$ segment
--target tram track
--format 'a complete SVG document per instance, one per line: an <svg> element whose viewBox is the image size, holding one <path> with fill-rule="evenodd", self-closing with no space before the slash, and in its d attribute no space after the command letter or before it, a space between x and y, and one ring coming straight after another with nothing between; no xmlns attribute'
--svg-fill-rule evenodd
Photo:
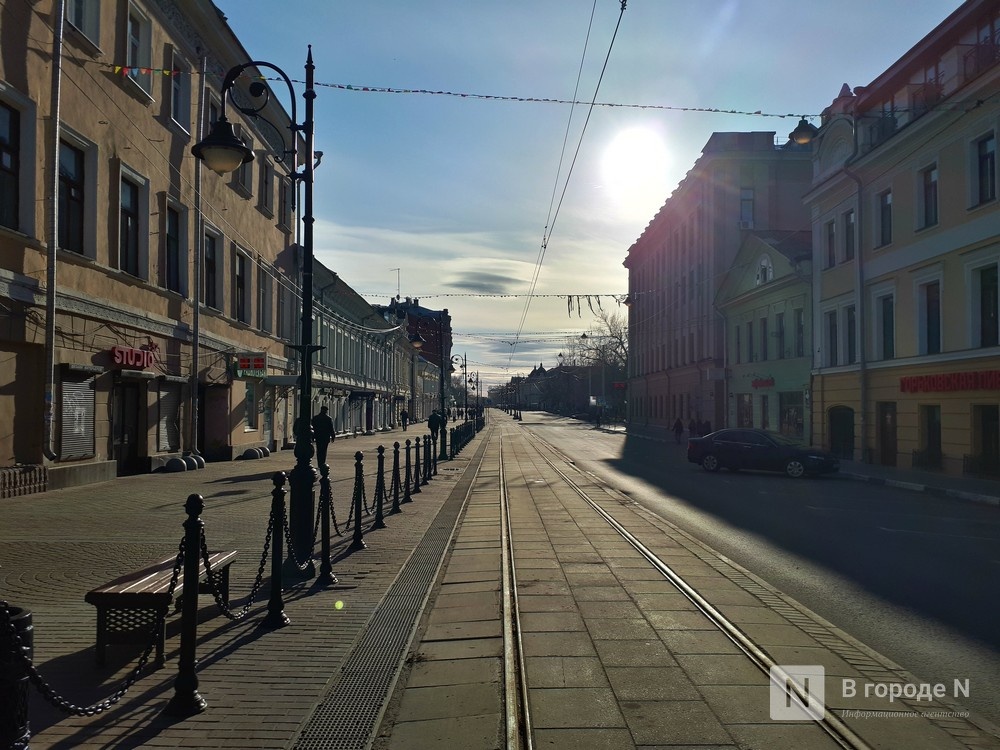
<svg viewBox="0 0 1000 750"><path fill-rule="evenodd" d="M808 688L783 670L762 645L756 642L678 573L600 505L563 467L570 467L592 483L600 481L575 466L574 462L549 443L528 431L519 433L533 447L542 461L588 506L669 582L732 643L770 680L778 679L781 688L793 694L802 706L811 705ZM500 435L500 483L503 565L504 628L508 750L533 747L529 691L530 687L526 673L518 603L517 573L514 557L515 540L511 532L509 492L503 466L503 444L506 437ZM824 711L814 722L838 745L849 750L869 750L873 747L830 711Z"/></svg>

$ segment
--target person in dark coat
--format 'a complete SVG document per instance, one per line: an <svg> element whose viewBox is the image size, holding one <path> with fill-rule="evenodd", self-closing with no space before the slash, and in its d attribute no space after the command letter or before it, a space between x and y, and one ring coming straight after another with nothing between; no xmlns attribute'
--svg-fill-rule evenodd
<svg viewBox="0 0 1000 750"><path fill-rule="evenodd" d="M328 413L328 407L323 406L318 414L314 416L311 422L316 445L317 463L321 466L326 464L327 449L329 445L335 438L335 431L333 422Z"/></svg>
<svg viewBox="0 0 1000 750"><path fill-rule="evenodd" d="M401 413L401 418L403 432L407 430L409 419L409 414L407 410L403 409Z"/></svg>
<svg viewBox="0 0 1000 750"><path fill-rule="evenodd" d="M430 430L432 439L436 441L441 425L442 418L438 411L434 410L428 419L428 426Z"/></svg>
<svg viewBox="0 0 1000 750"><path fill-rule="evenodd" d="M676 440L677 444L681 443L684 430L683 424L679 416L675 421L672 429L675 435Z"/></svg>

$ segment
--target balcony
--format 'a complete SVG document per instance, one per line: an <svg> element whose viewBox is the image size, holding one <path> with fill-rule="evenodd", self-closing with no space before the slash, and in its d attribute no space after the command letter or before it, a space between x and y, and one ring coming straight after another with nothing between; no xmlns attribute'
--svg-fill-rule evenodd
<svg viewBox="0 0 1000 750"><path fill-rule="evenodd" d="M1000 62L1000 44L995 40L990 40L973 45L969 45L962 58L962 69L963 83L967 83L975 79Z"/></svg>

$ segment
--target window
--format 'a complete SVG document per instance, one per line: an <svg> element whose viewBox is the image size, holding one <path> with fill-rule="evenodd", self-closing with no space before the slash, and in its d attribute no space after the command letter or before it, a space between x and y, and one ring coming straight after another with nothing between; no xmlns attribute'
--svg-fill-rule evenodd
<svg viewBox="0 0 1000 750"><path fill-rule="evenodd" d="M66 6L66 20L94 44L99 46L100 37L99 32L100 6L100 0L68 0Z"/></svg>
<svg viewBox="0 0 1000 750"><path fill-rule="evenodd" d="M843 217L844 233L844 260L849 261L854 259L855 255L856 233L855 235L856 225L855 212L853 209L846 212Z"/></svg>
<svg viewBox="0 0 1000 750"><path fill-rule="evenodd" d="M84 152L64 142L60 142L59 157L59 194L58 199L59 247L64 249L84 254L84 187L85 165Z"/></svg>
<svg viewBox="0 0 1000 750"><path fill-rule="evenodd" d="M804 310L800 308L793 311L795 331L794 330L795 340L795 356L800 357L805 356L805 346L804 333L805 329L804 322Z"/></svg>
<svg viewBox="0 0 1000 750"><path fill-rule="evenodd" d="M145 92L151 96L151 24L149 19L135 6L130 5L126 25L126 66L128 70L128 76Z"/></svg>
<svg viewBox="0 0 1000 750"><path fill-rule="evenodd" d="M997 346L1000 341L1000 326L998 326L998 307L1000 307L1000 289L998 283L998 268L995 264L979 269L976 273L978 282L973 289L978 292L978 342L972 342L980 347L988 347Z"/></svg>
<svg viewBox="0 0 1000 750"><path fill-rule="evenodd" d="M139 212L140 190L139 186L126 177L122 177L120 184L119 258L119 269L133 276L139 276Z"/></svg>
<svg viewBox="0 0 1000 750"><path fill-rule="evenodd" d="M938 224L938 170L936 165L924 169L920 173L919 196L920 200L919 209L919 217L921 229Z"/></svg>
<svg viewBox="0 0 1000 750"><path fill-rule="evenodd" d="M294 190L292 182L286 179L282 178L279 183L278 194L279 192L279 224L283 227L291 229L292 225L292 216L294 204Z"/></svg>
<svg viewBox="0 0 1000 750"><path fill-rule="evenodd" d="M837 311L833 310L824 314L826 323L824 332L825 336L824 346L826 353L825 362L826 366L834 367L839 364L838 357L839 337L838 330Z"/></svg>
<svg viewBox="0 0 1000 750"><path fill-rule="evenodd" d="M264 332L269 332L273 331L271 322L272 318L272 276L268 273L261 271L258 275L258 292L257 325L258 329Z"/></svg>
<svg viewBox="0 0 1000 750"><path fill-rule="evenodd" d="M773 266L769 256L765 254L760 257L758 261L757 271L755 280L755 284L758 286L765 284L773 279Z"/></svg>
<svg viewBox="0 0 1000 750"><path fill-rule="evenodd" d="M182 243L182 222L181 213L175 208L168 206L165 213L164 244L164 275L163 284L168 290L180 293L183 292L181 274L182 263L181 259L182 255L181 249Z"/></svg>
<svg viewBox="0 0 1000 750"><path fill-rule="evenodd" d="M249 197L252 193L252 167L253 161L249 161L242 164L234 173L234 184ZM242 128L237 128L237 135L249 149L253 150L253 144L250 138L246 135Z"/></svg>
<svg viewBox="0 0 1000 750"><path fill-rule="evenodd" d="M856 310L854 305L849 305L845 311L846 355L846 364L853 364L857 362L857 342L856 319Z"/></svg>
<svg viewBox="0 0 1000 750"><path fill-rule="evenodd" d="M220 296L218 286L221 278L219 264L220 257L219 248L219 238L212 234L205 234L204 239L204 283L203 300L205 305L216 310L220 309L219 302Z"/></svg>
<svg viewBox="0 0 1000 750"><path fill-rule="evenodd" d="M778 359L783 359L786 357L785 346L785 321L784 323L785 314L782 312L776 314L776 329L775 333L777 340L777 355Z"/></svg>
<svg viewBox="0 0 1000 750"><path fill-rule="evenodd" d="M759 321L760 327L760 340L761 360L764 361L768 360L768 318L763 318Z"/></svg>
<svg viewBox="0 0 1000 750"><path fill-rule="evenodd" d="M747 361L752 363L755 359L753 329L753 324L752 321L746 323L747 343Z"/></svg>
<svg viewBox="0 0 1000 750"><path fill-rule="evenodd" d="M921 319L920 323L921 337L921 354L935 354L941 352L940 281L934 281L920 286L920 295Z"/></svg>
<svg viewBox="0 0 1000 750"><path fill-rule="evenodd" d="M273 216L274 170L271 164L265 160L262 160L260 172L260 185L259 208L269 216Z"/></svg>
<svg viewBox="0 0 1000 750"><path fill-rule="evenodd" d="M14 229L19 228L20 164L20 150L21 146L20 127L20 112L0 102L0 225Z"/></svg>
<svg viewBox="0 0 1000 750"><path fill-rule="evenodd" d="M890 244L892 240L892 193L890 189L877 195L878 203L878 218L879 246L884 246Z"/></svg>
<svg viewBox="0 0 1000 750"><path fill-rule="evenodd" d="M753 188L742 188L740 192L740 222L742 227L749 228L753 228L754 214L754 202L755 194Z"/></svg>
<svg viewBox="0 0 1000 750"><path fill-rule="evenodd" d="M976 186L975 201L977 205L996 199L996 138L994 133L976 142Z"/></svg>
<svg viewBox="0 0 1000 750"><path fill-rule="evenodd" d="M894 344L894 297L891 293L877 298L875 307L876 315L876 354L882 359L893 359L895 355Z"/></svg>
<svg viewBox="0 0 1000 750"><path fill-rule="evenodd" d="M235 253L234 274L234 302L233 317L240 322L250 323L250 315L251 267L250 258L242 252L238 251Z"/></svg>
<svg viewBox="0 0 1000 750"><path fill-rule="evenodd" d="M190 131L191 95L190 81L191 83L190 67L177 51L173 49L170 81L170 110L172 120L186 132Z"/></svg>
<svg viewBox="0 0 1000 750"><path fill-rule="evenodd" d="M825 239L826 261L826 268L833 268L836 264L836 227L835 222L831 221L825 225Z"/></svg>

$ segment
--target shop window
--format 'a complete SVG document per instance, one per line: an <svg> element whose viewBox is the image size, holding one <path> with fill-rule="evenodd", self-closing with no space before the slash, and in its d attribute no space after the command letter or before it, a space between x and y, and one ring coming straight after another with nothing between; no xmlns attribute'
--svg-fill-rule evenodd
<svg viewBox="0 0 1000 750"><path fill-rule="evenodd" d="M0 101L0 225L17 230L19 226L20 196L21 191L20 182L21 113Z"/></svg>

